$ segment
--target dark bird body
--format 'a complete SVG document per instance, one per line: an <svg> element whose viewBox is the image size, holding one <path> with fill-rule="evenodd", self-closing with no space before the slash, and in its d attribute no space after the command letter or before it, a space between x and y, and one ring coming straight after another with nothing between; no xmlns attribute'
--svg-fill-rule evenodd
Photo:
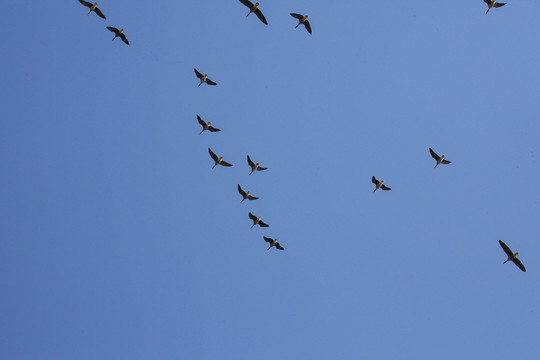
<svg viewBox="0 0 540 360"><path fill-rule="evenodd" d="M499 3L494 0L490 1L491 0L484 0L484 1L488 6L488 10L486 11L486 15L492 7L499 8L497 7L501 7L507 4L505 3Z"/></svg>
<svg viewBox="0 0 540 360"><path fill-rule="evenodd" d="M509 261L513 261L515 265L524 272L526 272L526 270L524 266L521 262L517 257L518 254L519 256L519 252L513 253L510 249L503 241L499 240L499 243L502 248L508 257L508 259L503 262L503 264Z"/></svg>
<svg viewBox="0 0 540 360"><path fill-rule="evenodd" d="M310 35L311 33L312 35L312 30L309 21L307 20L308 16L309 15L303 15L295 13L290 13L291 16L297 19L298 19L299 23L297 24L295 28L303 24Z"/></svg>
<svg viewBox="0 0 540 360"><path fill-rule="evenodd" d="M119 30L119 29L113 27L107 26L107 29L115 34L114 38L112 39L113 41L118 37L120 37L122 41L128 45L130 45L129 42L126 37L123 33L124 29L123 28Z"/></svg>
<svg viewBox="0 0 540 360"><path fill-rule="evenodd" d="M94 12L100 17L104 19L106 19L106 17L105 16L97 6L98 3L96 2L93 4L89 2L83 0L79 0L80 3L90 9L88 13L89 14L92 12Z"/></svg>
<svg viewBox="0 0 540 360"><path fill-rule="evenodd" d="M273 247L275 246L277 250L284 250L284 249L277 241L277 237L276 239L272 239L264 236L264 240L271 245L269 247L267 250L269 250Z"/></svg>
<svg viewBox="0 0 540 360"><path fill-rule="evenodd" d="M214 82L208 78L208 74L204 74L204 75L199 72L198 71L195 67L194 70L194 71L196 75L200 80L199 87L204 83L207 83L208 85L212 85L214 86L218 84Z"/></svg>
<svg viewBox="0 0 540 360"><path fill-rule="evenodd" d="M270 226L266 224L262 221L261 220L261 216L257 217L250 212L249 214L249 218L253 221L253 225L251 227L252 229L255 225L259 225L261 227L268 227Z"/></svg>
<svg viewBox="0 0 540 360"><path fill-rule="evenodd" d="M251 160L249 154L247 157L247 161L250 167L251 167L251 171L249 175L256 171L262 171L267 169L268 168L260 167L260 163L255 163Z"/></svg>
<svg viewBox="0 0 540 360"><path fill-rule="evenodd" d="M201 134L206 130L210 131L211 132L218 132L222 130L210 126L211 122L206 123L204 120L203 121L199 115L197 115L197 118L199 123L202 127L203 128L200 133Z"/></svg>
<svg viewBox="0 0 540 360"><path fill-rule="evenodd" d="M220 165L227 167L229 167L233 166L233 165L223 160L223 156L219 157L209 148L208 149L209 153L211 157L215 162L215 163L213 167L211 168L214 169L215 167L215 166Z"/></svg>
<svg viewBox="0 0 540 360"><path fill-rule="evenodd" d="M255 13L256 15L260 20L262 22L266 25L268 25L267 21L260 9L258 9L258 8L260 4L261 3L257 2L254 4L248 0L239 0L242 4L249 8L250 10L246 17L250 15L251 13Z"/></svg>
<svg viewBox="0 0 540 360"><path fill-rule="evenodd" d="M372 180L372 184L373 182L376 186L375 190L373 192L380 188L383 190L390 190L392 189L383 184L384 182L384 180L378 181L373 175Z"/></svg>
<svg viewBox="0 0 540 360"><path fill-rule="evenodd" d="M250 191L246 192L241 188L239 184L238 185L238 191L241 196L242 194L243 199L241 200L241 204L244 200L248 199L249 200L256 200L260 198L256 197L255 197L251 195L250 196Z"/></svg>
<svg viewBox="0 0 540 360"><path fill-rule="evenodd" d="M439 156L430 148L429 149L430 153L432 157L436 160L437 164L436 162L435 168L440 164L450 164L451 162L452 161L445 160L445 155Z"/></svg>

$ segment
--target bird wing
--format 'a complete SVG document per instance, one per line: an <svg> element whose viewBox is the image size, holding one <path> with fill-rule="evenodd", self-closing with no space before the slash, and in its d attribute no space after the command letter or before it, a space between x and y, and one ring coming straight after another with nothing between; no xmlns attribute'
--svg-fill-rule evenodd
<svg viewBox="0 0 540 360"><path fill-rule="evenodd" d="M526 272L526 270L524 266L518 258L515 258L512 260L516 266L524 272Z"/></svg>
<svg viewBox="0 0 540 360"><path fill-rule="evenodd" d="M104 19L106 19L105 15L102 13L100 9L96 7L94 11L98 16Z"/></svg>
<svg viewBox="0 0 540 360"><path fill-rule="evenodd" d="M252 160L251 160L249 155L247 155L247 161L249 165L249 166L253 168L255 165Z"/></svg>
<svg viewBox="0 0 540 360"><path fill-rule="evenodd" d="M295 13L290 13L291 16L297 19L301 20L303 17L303 15Z"/></svg>
<svg viewBox="0 0 540 360"><path fill-rule="evenodd" d="M208 78L204 81L209 85L219 85Z"/></svg>
<svg viewBox="0 0 540 360"><path fill-rule="evenodd" d="M251 200L255 200L260 198L257 197L253 197L255 196L248 195L248 199Z"/></svg>
<svg viewBox="0 0 540 360"><path fill-rule="evenodd" d="M233 165L227 162L222 160L220 163L220 165L227 167L232 167Z"/></svg>
<svg viewBox="0 0 540 360"><path fill-rule="evenodd" d="M308 20L307 19L304 23L304 25L309 34L312 34L312 30L310 24Z"/></svg>
<svg viewBox="0 0 540 360"><path fill-rule="evenodd" d="M108 26L106 28L110 31L116 34L120 31L117 29L118 28Z"/></svg>
<svg viewBox="0 0 540 360"><path fill-rule="evenodd" d="M199 115L197 115L197 119L200 125L203 126L203 129L206 125L206 121L205 123Z"/></svg>
<svg viewBox="0 0 540 360"><path fill-rule="evenodd" d="M247 7L251 9L254 5L254 4L247 0L238 0Z"/></svg>
<svg viewBox="0 0 540 360"><path fill-rule="evenodd" d="M373 175L372 179L372 183L376 184L377 186L379 183L379 182Z"/></svg>
<svg viewBox="0 0 540 360"><path fill-rule="evenodd" d="M261 171L266 170L269 168L259 167L258 166L257 171Z"/></svg>
<svg viewBox="0 0 540 360"><path fill-rule="evenodd" d="M450 164L451 162L452 161L444 160L443 159L442 164Z"/></svg>
<svg viewBox="0 0 540 360"><path fill-rule="evenodd" d="M126 37L122 32L120 35L119 35L123 42L127 44L128 45L130 45L129 42Z"/></svg>
<svg viewBox="0 0 540 360"><path fill-rule="evenodd" d="M244 190L243 192L243 190L239 184L238 185L238 190L239 194L241 194L243 196L247 195L246 194Z"/></svg>
<svg viewBox="0 0 540 360"><path fill-rule="evenodd" d="M495 3L494 6L495 7L497 8L503 6L507 4L505 3ZM521 270L525 271L524 269Z"/></svg>
<svg viewBox="0 0 540 360"><path fill-rule="evenodd" d="M499 240L499 243L501 247L502 247L504 251L509 257L513 256L513 254L509 247L503 242L504 241Z"/></svg>
<svg viewBox="0 0 540 360"><path fill-rule="evenodd" d="M249 218L254 221L258 220L257 219L256 215L255 217L250 211L249 213Z"/></svg>
<svg viewBox="0 0 540 360"><path fill-rule="evenodd" d="M260 227L269 227L269 225L268 225L262 221L258 221L260 222L258 223Z"/></svg>
<svg viewBox="0 0 540 360"><path fill-rule="evenodd" d="M284 250L284 249L277 241L275 244L275 247L279 250Z"/></svg>
<svg viewBox="0 0 540 360"><path fill-rule="evenodd" d="M218 161L218 159L217 155L209 148L208 147L209 153L212 159L214 159L214 161Z"/></svg>
<svg viewBox="0 0 540 360"><path fill-rule="evenodd" d="M429 149L430 153L433 158L438 161L440 158L430 147Z"/></svg>
<svg viewBox="0 0 540 360"><path fill-rule="evenodd" d="M209 126L208 130L212 132L218 132L222 130L215 128L211 126Z"/></svg>
<svg viewBox="0 0 540 360"><path fill-rule="evenodd" d="M94 5L91 3L83 0L79 0L80 3L85 6L89 8L90 8Z"/></svg>
<svg viewBox="0 0 540 360"><path fill-rule="evenodd" d="M382 190L390 190L392 189L383 184L381 187Z"/></svg>
<svg viewBox="0 0 540 360"><path fill-rule="evenodd" d="M198 78L201 79L202 79L204 75L199 72L198 71L195 67L194 69L195 73Z"/></svg>
<svg viewBox="0 0 540 360"><path fill-rule="evenodd" d="M489 0L484 0L484 1L487 5L491 5L491 1Z"/></svg>
<svg viewBox="0 0 540 360"><path fill-rule="evenodd" d="M265 236L263 236L265 241L268 243L273 244L273 239L269 238Z"/></svg>
<svg viewBox="0 0 540 360"><path fill-rule="evenodd" d="M264 16L260 9L257 9L256 8L255 13L260 20L266 25L268 25L267 21Z"/></svg>

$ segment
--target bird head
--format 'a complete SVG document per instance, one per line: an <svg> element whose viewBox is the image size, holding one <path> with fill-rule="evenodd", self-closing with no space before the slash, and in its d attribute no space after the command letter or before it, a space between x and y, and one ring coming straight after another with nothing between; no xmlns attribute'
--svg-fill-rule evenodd
<svg viewBox="0 0 540 360"><path fill-rule="evenodd" d="M120 29L119 33L120 32L121 34L124 30L124 29L125 28Z"/></svg>
<svg viewBox="0 0 540 360"><path fill-rule="evenodd" d="M211 121L210 121L206 124L210 125L211 123Z"/></svg>
<svg viewBox="0 0 540 360"><path fill-rule="evenodd" d="M255 165L255 166L259 166L259 165L258 161Z"/></svg>
<svg viewBox="0 0 540 360"><path fill-rule="evenodd" d="M222 155L219 159L220 162L223 158L223 157Z"/></svg>
<svg viewBox="0 0 540 360"><path fill-rule="evenodd" d="M305 15L306 20L309 16L310 15Z"/></svg>
<svg viewBox="0 0 540 360"><path fill-rule="evenodd" d="M259 6L260 4L261 3L257 2L256 1L255 6Z"/></svg>
<svg viewBox="0 0 540 360"><path fill-rule="evenodd" d="M513 255L515 256L519 255L519 252L517 252Z"/></svg>

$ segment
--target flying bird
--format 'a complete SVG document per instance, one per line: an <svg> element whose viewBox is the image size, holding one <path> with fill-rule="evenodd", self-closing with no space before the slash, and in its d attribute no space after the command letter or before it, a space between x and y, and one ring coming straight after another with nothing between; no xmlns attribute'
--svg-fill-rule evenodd
<svg viewBox="0 0 540 360"><path fill-rule="evenodd" d="M269 227L269 225L265 224L261 219L262 216L257 217L250 212L249 215L249 217L252 221L253 219L253 225L250 227L252 228L256 225L258 224L261 227Z"/></svg>
<svg viewBox="0 0 540 360"><path fill-rule="evenodd" d="M215 167L215 166L220 165L227 167L229 167L233 166L232 164L228 163L225 161L223 161L223 156L222 156L218 158L216 154L209 148L208 148L210 156L215 162L214 166L212 167L213 170Z"/></svg>
<svg viewBox="0 0 540 360"><path fill-rule="evenodd" d="M445 160L445 155L439 156L430 148L429 149L430 153L432 157L436 160L437 164L436 162L435 168L440 164L450 164L451 162L452 161Z"/></svg>
<svg viewBox="0 0 540 360"><path fill-rule="evenodd" d="M242 194L243 200L242 198L241 203L245 200L247 199L250 200L255 200L260 199L257 197L251 196L249 191L247 192L244 191L238 183L238 191L241 196Z"/></svg>
<svg viewBox="0 0 540 360"><path fill-rule="evenodd" d="M308 19L307 21L308 15L303 15L295 13L290 13L291 16L299 20L299 22L296 26L295 28L303 24L310 35L311 33L312 35L312 30L309 22Z"/></svg>
<svg viewBox="0 0 540 360"><path fill-rule="evenodd" d="M128 45L130 45L129 42L126 37L123 33L124 29L123 28L119 30L118 29L113 27L107 26L107 29L115 34L114 38L112 39L113 41L119 36L122 40L122 41Z"/></svg>
<svg viewBox="0 0 540 360"><path fill-rule="evenodd" d="M277 242L277 238L275 239L273 239L263 236L265 241L270 244L270 247L266 250L270 250L274 245L278 250L284 250L284 248Z"/></svg>
<svg viewBox="0 0 540 360"><path fill-rule="evenodd" d="M79 0L80 3L90 9L88 13L89 14L93 11L100 17L104 19L106 19L106 17L105 16L97 6L98 3L96 2L93 4L89 2L83 0Z"/></svg>
<svg viewBox="0 0 540 360"><path fill-rule="evenodd" d="M210 126L211 122L210 121L207 123L203 120L201 118L198 114L197 117L199 123L203 128L200 133L201 135L205 130L209 130L211 132L218 132L222 130Z"/></svg>
<svg viewBox="0 0 540 360"><path fill-rule="evenodd" d="M384 180L378 181L373 175L372 180L372 184L373 182L376 186L375 191L374 189L374 193L377 189L382 188L382 190L390 190L392 189L383 184L384 182Z"/></svg>
<svg viewBox="0 0 540 360"><path fill-rule="evenodd" d="M250 10L246 17L250 15L251 13L255 13L258 18L266 25L268 25L267 21L262 13L258 8L260 4L261 3L257 2L254 4L248 0L239 0L242 4L249 8Z"/></svg>
<svg viewBox="0 0 540 360"><path fill-rule="evenodd" d="M499 3L494 0L490 1L491 0L484 0L484 1L488 6L488 10L486 11L486 15L492 7L498 8L499 7L506 5L506 3Z"/></svg>
<svg viewBox="0 0 540 360"><path fill-rule="evenodd" d="M255 171L262 171L267 169L268 168L260 167L260 163L255 163L251 160L249 155L247 155L247 161L249 165L251 168L251 173L248 175L250 175Z"/></svg>
<svg viewBox="0 0 540 360"><path fill-rule="evenodd" d="M204 74L204 75L199 72L198 71L195 67L194 70L196 75L200 80L199 87L204 83L206 82L209 85L216 85L218 84L214 82L208 78L208 74Z"/></svg>
<svg viewBox="0 0 540 360"><path fill-rule="evenodd" d="M525 267L517 257L518 254L519 256L519 252L513 253L510 249L503 241L499 240L500 245L503 249L506 254L507 254L508 258L507 260L503 262L503 264L509 261L513 261L516 266L524 272L526 271Z"/></svg>

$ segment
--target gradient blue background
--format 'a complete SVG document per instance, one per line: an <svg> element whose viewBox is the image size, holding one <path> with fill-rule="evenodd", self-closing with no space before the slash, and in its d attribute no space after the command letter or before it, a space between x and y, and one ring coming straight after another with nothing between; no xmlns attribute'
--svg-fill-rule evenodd
<svg viewBox="0 0 540 360"><path fill-rule="evenodd" d="M486 15L483 1L265 1L260 5L270 25L265 26L238 1L102 1L99 5L108 20L99 19L76 1L2 1L0 161L0 325L0 359L534 359L540 358L539 219L539 174L540 2L515 1ZM528 273L505 261L499 238L519 253ZM309 13L314 35L298 27L289 12ZM208 146L235 166L211 168ZM195 114L223 130L219 133L200 133ZM198 86L192 68L208 74L219 86ZM427 147L447 156L454 163L436 168ZM247 154L270 170L248 176ZM123 27L131 47L115 39L105 26ZM262 199L240 204L237 183ZM262 236L278 237L286 251L267 250ZM248 212L263 216L270 228L251 228ZM393 191L373 193L372 175L384 180Z"/></svg>

